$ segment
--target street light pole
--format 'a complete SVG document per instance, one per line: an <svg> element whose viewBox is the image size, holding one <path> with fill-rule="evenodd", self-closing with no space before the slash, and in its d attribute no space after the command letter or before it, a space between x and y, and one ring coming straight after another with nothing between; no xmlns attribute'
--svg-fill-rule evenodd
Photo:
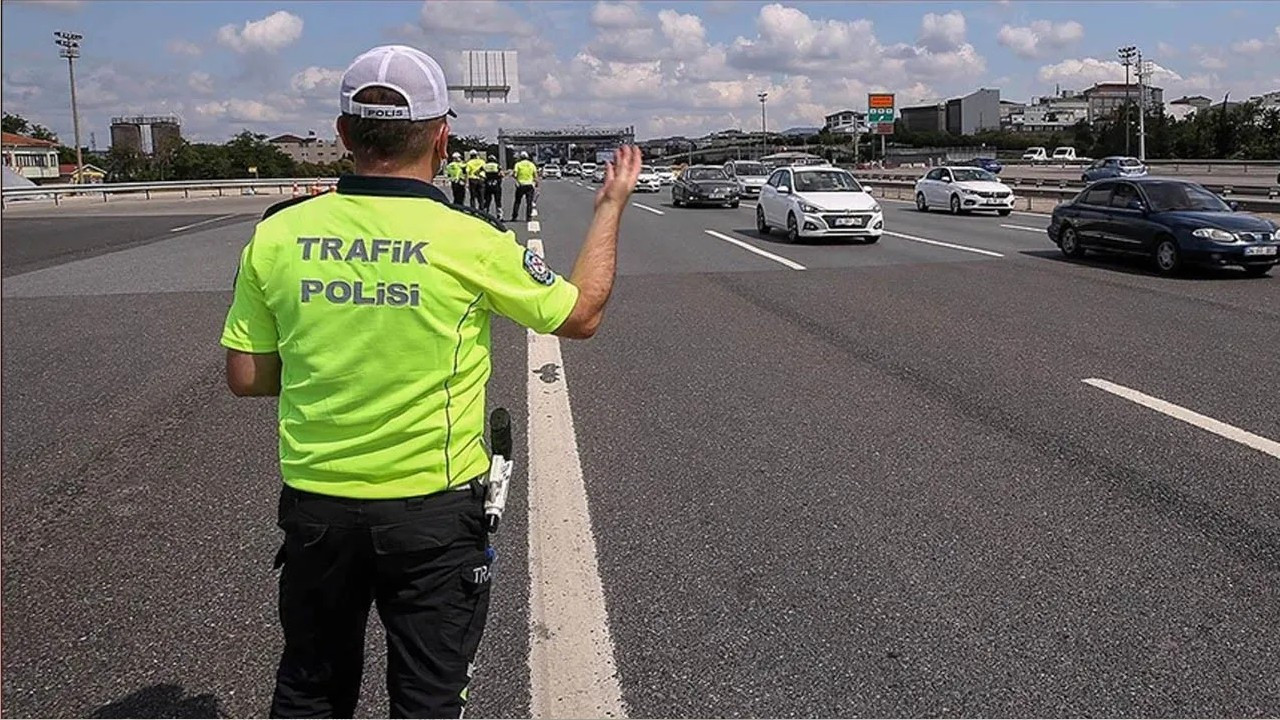
<svg viewBox="0 0 1280 720"><path fill-rule="evenodd" d="M83 182L83 168L81 142L74 70L74 60L80 56L79 45L83 35L76 33L55 31L55 43L61 47L60 56L68 60L71 99L76 160L76 167L72 182L77 183Z"/></svg>
<svg viewBox="0 0 1280 720"><path fill-rule="evenodd" d="M767 99L768 93L763 91L758 93L758 98L761 104L762 141L761 158L763 159L766 153L767 134L766 115L765 105Z"/></svg>
<svg viewBox="0 0 1280 720"><path fill-rule="evenodd" d="M1130 68L1137 53L1136 46L1125 46L1118 50L1119 56L1126 72L1125 87L1125 154L1130 155L1131 122L1130 79Z"/></svg>
<svg viewBox="0 0 1280 720"><path fill-rule="evenodd" d="M1150 72L1150 63L1143 60L1139 51L1137 70L1139 84L1140 106L1139 131L1139 160L1145 163L1146 159L1145 148L1145 124L1146 104L1147 94L1145 86L1145 82Z"/></svg>

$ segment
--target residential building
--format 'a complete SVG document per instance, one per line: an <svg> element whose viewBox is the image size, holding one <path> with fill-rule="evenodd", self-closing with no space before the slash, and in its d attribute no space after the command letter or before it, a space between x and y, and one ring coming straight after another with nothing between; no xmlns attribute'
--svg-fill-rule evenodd
<svg viewBox="0 0 1280 720"><path fill-rule="evenodd" d="M1007 100L1000 100L999 107L1000 118L1002 127L1007 125L1011 117L1020 113L1026 108L1026 104Z"/></svg>
<svg viewBox="0 0 1280 720"><path fill-rule="evenodd" d="M971 135L984 130L998 130L1000 126L1001 112L999 90L983 88L962 97L948 100L945 105L945 127L947 132L957 135Z"/></svg>
<svg viewBox="0 0 1280 720"><path fill-rule="evenodd" d="M3 132L0 142L0 153L3 157L3 165L10 168L19 175L37 184L55 183L59 181L59 168L57 143L7 132Z"/></svg>
<svg viewBox="0 0 1280 720"><path fill-rule="evenodd" d="M904 129L910 132L946 132L946 102L937 102L901 108L897 111Z"/></svg>
<svg viewBox="0 0 1280 720"><path fill-rule="evenodd" d="M1127 102L1140 105L1139 85L1135 83L1099 83L1084 91L1082 95L1089 103L1089 116L1092 123L1108 122L1114 116L1115 112ZM1151 108L1163 105L1163 89L1155 86L1145 85L1146 107Z"/></svg>
<svg viewBox="0 0 1280 720"><path fill-rule="evenodd" d="M1172 119L1179 120L1183 119L1193 114L1197 111L1208 107L1213 103L1210 98L1200 95L1196 96L1185 96L1171 101L1166 105L1165 114Z"/></svg>
<svg viewBox="0 0 1280 720"><path fill-rule="evenodd" d="M824 129L830 132L852 134L867 131L867 118L866 113L855 110L842 110L825 116L825 122Z"/></svg>
<svg viewBox="0 0 1280 720"><path fill-rule="evenodd" d="M1280 90L1249 98L1251 102L1258 102L1264 111L1272 109L1280 109Z"/></svg>
<svg viewBox="0 0 1280 720"><path fill-rule="evenodd" d="M1005 126L1011 130L1023 132L1049 132L1065 130L1082 121L1088 122L1090 118L1089 101L1071 91L1060 91L1058 95L1034 98L1032 103L1009 117Z"/></svg>
<svg viewBox="0 0 1280 720"><path fill-rule="evenodd" d="M320 164L336 162L348 156L348 151L343 144L340 137L329 141L317 139L312 131L306 139L289 133L268 139L268 142L278 148L296 162Z"/></svg>
<svg viewBox="0 0 1280 720"><path fill-rule="evenodd" d="M59 179L61 183L82 184L89 184L105 182L106 172L93 164L85 163L81 168L81 173L76 173L75 163L64 163L59 165Z"/></svg>

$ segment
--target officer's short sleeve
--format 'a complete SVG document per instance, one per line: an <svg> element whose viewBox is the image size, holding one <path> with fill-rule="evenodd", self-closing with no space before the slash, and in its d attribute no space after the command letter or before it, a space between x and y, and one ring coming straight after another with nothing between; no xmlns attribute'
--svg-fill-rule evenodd
<svg viewBox="0 0 1280 720"><path fill-rule="evenodd" d="M513 233L509 232L493 239L488 251L482 276L478 281L486 302L491 309L521 325L540 333L550 333L559 327L568 317L576 304L579 292L578 287L551 271L542 258L516 241Z"/></svg>
<svg viewBox="0 0 1280 720"><path fill-rule="evenodd" d="M278 351L278 337L275 319L266 301L265 289L260 279L259 271L254 261L255 242L251 241L242 252L235 281L233 301L228 313L221 338L221 345L229 349L249 353L269 353Z"/></svg>

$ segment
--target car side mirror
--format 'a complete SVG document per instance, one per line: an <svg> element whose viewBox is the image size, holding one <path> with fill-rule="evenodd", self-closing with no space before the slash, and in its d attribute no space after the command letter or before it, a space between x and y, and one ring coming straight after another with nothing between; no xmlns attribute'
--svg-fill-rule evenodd
<svg viewBox="0 0 1280 720"><path fill-rule="evenodd" d="M1127 209L1139 211L1145 211L1145 207L1141 201L1137 199L1130 199L1127 204Z"/></svg>
<svg viewBox="0 0 1280 720"><path fill-rule="evenodd" d="M1234 212L1239 210L1240 206L1239 202L1235 201L1228 201L1228 205L1230 209Z"/></svg>
<svg viewBox="0 0 1280 720"><path fill-rule="evenodd" d="M782 185L777 187L777 192L780 194L790 194L791 190L789 186Z"/></svg>
<svg viewBox="0 0 1280 720"><path fill-rule="evenodd" d="M942 178L943 183L948 183L948 184L953 182L951 178L947 177L946 178Z"/></svg>
<svg viewBox="0 0 1280 720"><path fill-rule="evenodd" d="M874 189L872 186L864 185L863 184L863 189L868 195L872 194Z"/></svg>

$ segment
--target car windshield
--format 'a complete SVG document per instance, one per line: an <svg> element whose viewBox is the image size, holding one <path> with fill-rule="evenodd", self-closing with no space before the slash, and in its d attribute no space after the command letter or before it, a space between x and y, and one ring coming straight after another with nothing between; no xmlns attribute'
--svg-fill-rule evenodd
<svg viewBox="0 0 1280 720"><path fill-rule="evenodd" d="M672 168L668 166L661 166L654 169L659 173L663 173L663 174L672 172Z"/></svg>
<svg viewBox="0 0 1280 720"><path fill-rule="evenodd" d="M847 172L839 171L807 171L796 173L796 189L800 192L861 192L862 188L853 176Z"/></svg>
<svg viewBox="0 0 1280 720"><path fill-rule="evenodd" d="M735 168L736 174L740 176L767 176L768 172L764 165L759 163L736 163Z"/></svg>
<svg viewBox="0 0 1280 720"><path fill-rule="evenodd" d="M1158 212L1186 210L1191 211L1231 212L1229 206L1217 196L1200 186L1189 183L1169 182L1145 183L1143 187L1154 211Z"/></svg>
<svg viewBox="0 0 1280 720"><path fill-rule="evenodd" d="M997 181L996 177L988 171L977 168L958 168L952 170L952 174L955 181L959 182L972 181Z"/></svg>
<svg viewBox="0 0 1280 720"><path fill-rule="evenodd" d="M721 169L715 168L692 168L685 172L686 177L691 180L724 180L728 178Z"/></svg>
<svg viewBox="0 0 1280 720"><path fill-rule="evenodd" d="M650 166L642 166L640 173L643 174L655 174L655 169Z"/></svg>

